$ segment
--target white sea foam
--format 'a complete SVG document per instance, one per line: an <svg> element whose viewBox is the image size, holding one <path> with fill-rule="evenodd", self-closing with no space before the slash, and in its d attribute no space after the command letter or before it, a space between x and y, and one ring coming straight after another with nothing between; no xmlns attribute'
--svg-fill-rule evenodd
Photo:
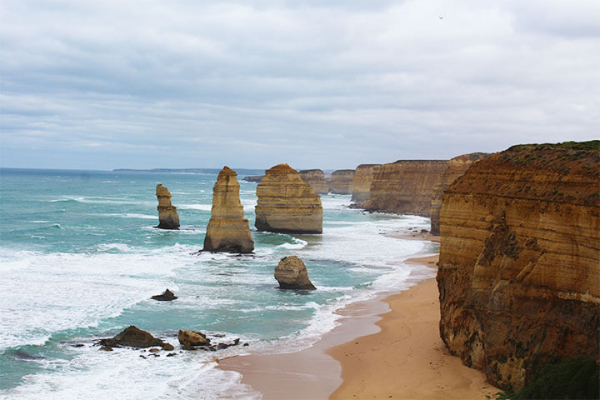
<svg viewBox="0 0 600 400"><path fill-rule="evenodd" d="M307 241L301 240L297 238L293 238L291 239L295 242L293 243L284 243L278 246L279 247L284 248L290 250L298 250L303 248L307 245Z"/></svg>
<svg viewBox="0 0 600 400"><path fill-rule="evenodd" d="M68 329L97 326L100 320L119 315L123 310L156 294L156 288L176 287L171 278L173 269L182 265L177 256L177 249L173 249L173 255L169 263L160 262L162 255L131 253L112 254L108 253L86 254L19 252L4 250L0 256L0 270L2 274L0 289L4 294L4 299L0 304L0 333L0 351L12 347L30 344L42 344L55 332ZM47 305L52 305L51 312L47 309ZM108 245L119 248L119 244Z"/></svg>
<svg viewBox="0 0 600 400"><path fill-rule="evenodd" d="M212 210L212 206L209 204L184 204L177 206L179 209L186 210L195 210L206 211L210 212Z"/></svg>
<svg viewBox="0 0 600 400"><path fill-rule="evenodd" d="M98 351L97 348L86 347L72 351L79 354L66 365L57 366L52 373L43 373L26 377L26 383L6 393L12 399L116 399L120 398L139 399L188 399L239 398L257 399L261 398L260 394L249 387L240 383L241 377L238 373L223 371L215 368L216 364L213 360L214 355L202 352L187 352L171 357L166 357L166 352L162 352L160 357L153 357L144 352L128 349L117 349L110 353ZM146 354L145 359L139 354Z"/></svg>

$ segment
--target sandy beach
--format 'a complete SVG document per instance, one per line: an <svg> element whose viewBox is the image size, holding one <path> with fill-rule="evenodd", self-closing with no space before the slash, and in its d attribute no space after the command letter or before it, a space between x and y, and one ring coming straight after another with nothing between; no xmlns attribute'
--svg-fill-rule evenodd
<svg viewBox="0 0 600 400"><path fill-rule="evenodd" d="M459 359L449 354L439 336L439 311L438 292L435 279L428 279L408 290L381 301L359 302L339 312L345 317L343 323L310 348L296 353L268 355L253 355L221 360L219 368L238 371L243 374L242 382L261 392L265 399L443 399L483 399L500 391L486 382L483 373L463 366ZM434 268L439 256L407 260Z"/></svg>
<svg viewBox="0 0 600 400"><path fill-rule="evenodd" d="M381 329L379 333L359 338L326 351L342 364L342 374L343 384L332 394L331 399L381 399L385 398L408 399L485 399L487 395L495 394L500 390L486 383L483 373L463 366L459 359L449 354L439 336L439 306L437 285L435 279L430 279L408 290L385 299L391 309L377 324ZM421 259L408 260L430 264L437 262L438 256Z"/></svg>

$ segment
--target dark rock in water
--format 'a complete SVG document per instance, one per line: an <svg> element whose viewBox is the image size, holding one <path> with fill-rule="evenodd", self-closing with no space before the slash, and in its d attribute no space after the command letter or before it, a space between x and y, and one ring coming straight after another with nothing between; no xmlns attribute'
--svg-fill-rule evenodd
<svg viewBox="0 0 600 400"><path fill-rule="evenodd" d="M162 347L162 349L166 351L170 351L174 350L174 346L168 343L165 343Z"/></svg>
<svg viewBox="0 0 600 400"><path fill-rule="evenodd" d="M184 349L190 349L195 346L205 346L210 345L210 340L203 333L199 332L192 331L186 330L179 330L178 335L178 339Z"/></svg>
<svg viewBox="0 0 600 400"><path fill-rule="evenodd" d="M153 299L159 301L172 301L178 298L179 297L175 296L173 292L168 289L166 289L166 291L160 295L156 295L151 297Z"/></svg>
<svg viewBox="0 0 600 400"><path fill-rule="evenodd" d="M33 355L22 350L18 350L13 353L14 357L20 360L24 361L28 361L41 360L45 359L44 357L40 356Z"/></svg>
<svg viewBox="0 0 600 400"><path fill-rule="evenodd" d="M99 344L105 347L122 347L145 348L157 346L163 347L168 346L172 346L158 338L153 337L150 333L142 330L132 325L112 338L99 340Z"/></svg>
<svg viewBox="0 0 600 400"><path fill-rule="evenodd" d="M105 351L113 351L113 348L109 346L103 346L98 350Z"/></svg>
<svg viewBox="0 0 600 400"><path fill-rule="evenodd" d="M72 344L71 347L80 348L80 347L84 347L86 345L79 343L77 344Z"/></svg>
<svg viewBox="0 0 600 400"><path fill-rule="evenodd" d="M166 357L172 357L177 355L177 353L168 353Z"/></svg>
<svg viewBox="0 0 600 400"><path fill-rule="evenodd" d="M311 282L308 277L308 273L306 267L301 259L296 256L290 256L281 259L275 270L274 276L279 283L281 289L312 290L316 290L316 287Z"/></svg>

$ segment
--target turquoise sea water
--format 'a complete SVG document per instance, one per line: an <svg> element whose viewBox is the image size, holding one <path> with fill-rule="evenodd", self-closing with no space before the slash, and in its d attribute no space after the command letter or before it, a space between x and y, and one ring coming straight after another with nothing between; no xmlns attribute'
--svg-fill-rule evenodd
<svg viewBox="0 0 600 400"><path fill-rule="evenodd" d="M0 294L0 398L145 398L260 398L259 394L239 383L239 374L214 369L213 357L253 352L266 353L295 351L311 345L340 321L334 311L350 303L408 287L408 276L431 276L431 271L402 263L408 257L437 251L429 242L393 239L384 234L389 232L428 229L429 220L421 217L369 214L348 208L351 196L323 195L324 231L322 235L288 235L258 232L254 228L255 184L241 181L241 199L255 239L255 253L247 256L200 253L210 213L213 187L217 175L170 173L26 170L0 169ZM112 336L132 324L168 341L178 349L177 330L188 329L226 336L218 341L230 341L237 337L251 346L230 348L219 353L183 352L175 356L143 359L141 350L117 349L111 353L99 351L92 340ZM304 259L317 292L280 291L272 274L280 258L294 254ZM169 188L182 224L180 231L157 230L155 186L160 182ZM173 302L157 302L149 299L169 287L180 298Z"/></svg>

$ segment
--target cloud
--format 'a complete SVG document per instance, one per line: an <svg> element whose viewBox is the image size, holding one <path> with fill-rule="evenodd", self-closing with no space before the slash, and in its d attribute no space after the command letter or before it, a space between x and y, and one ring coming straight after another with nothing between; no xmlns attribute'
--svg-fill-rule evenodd
<svg viewBox="0 0 600 400"><path fill-rule="evenodd" d="M223 164L265 168L284 160L299 168L351 168L360 163L391 161L404 158L447 158L470 151L498 151L516 143L593 139L600 124L599 36L600 7L593 1L496 1L361 1L301 2L261 0L243 2L217 1L53 1L6 0L0 6L0 25L2 166L97 168L136 167L217 167Z"/></svg>

